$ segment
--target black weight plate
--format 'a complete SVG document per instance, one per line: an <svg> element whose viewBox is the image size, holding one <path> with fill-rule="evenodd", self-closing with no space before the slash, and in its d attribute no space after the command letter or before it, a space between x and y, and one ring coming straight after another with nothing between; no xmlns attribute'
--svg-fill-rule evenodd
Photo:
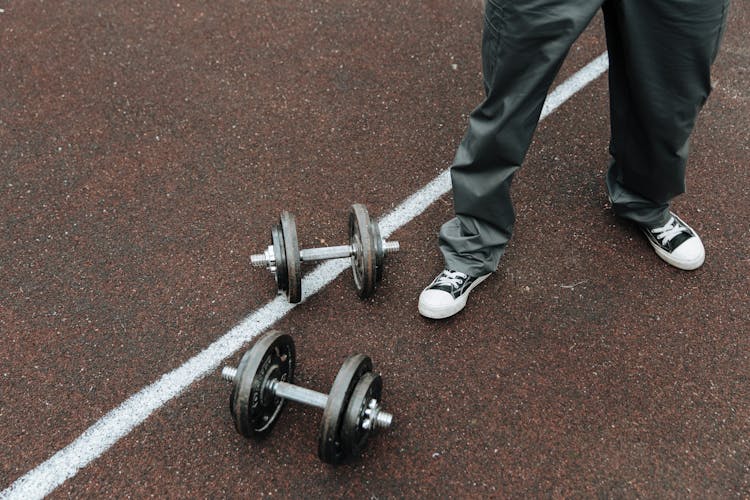
<svg viewBox="0 0 750 500"><path fill-rule="evenodd" d="M375 278L376 284L382 280L384 269L384 259L383 241L381 237L378 223L372 219L370 223L371 235L375 243L376 253L376 276Z"/></svg>
<svg viewBox="0 0 750 500"><path fill-rule="evenodd" d="M278 331L272 330L265 335L249 350L244 354L237 368L234 387L230 399L230 409L237 431L245 437L262 437L271 430L284 405L284 399L272 397L264 388L268 380L277 379L293 384L295 361L295 347L291 337Z"/></svg>
<svg viewBox="0 0 750 500"><path fill-rule="evenodd" d="M370 372L364 374L357 384L352 393L342 426L341 435L341 443L345 454L352 457L357 456L365 446L373 429L362 429L362 422L368 417L365 413L371 400L379 401L382 393L382 380L379 374Z"/></svg>
<svg viewBox="0 0 750 500"><path fill-rule="evenodd" d="M281 215L280 222L283 235L286 260L287 276L287 287L286 291L289 303L298 303L301 299L301 264L295 219L291 213L284 211Z"/></svg>
<svg viewBox="0 0 750 500"><path fill-rule="evenodd" d="M276 271L276 279L278 289L286 294L288 287L288 273L283 234L282 233L281 226L279 224L272 226L272 242L274 251Z"/></svg>
<svg viewBox="0 0 750 500"><path fill-rule="evenodd" d="M354 250L351 257L352 270L356 287L360 298L366 298L374 294L376 279L376 256L377 250L371 234L370 219L366 208L360 204L353 204L350 210L349 217L349 230L350 244Z"/></svg>
<svg viewBox="0 0 750 500"><path fill-rule="evenodd" d="M334 381L328 396L327 404L324 410L318 440L318 457L325 462L335 464L346 458L345 450L342 445L341 436L341 428L352 392L363 375L372 370L372 363L369 357L359 354L349 357L343 364Z"/></svg>

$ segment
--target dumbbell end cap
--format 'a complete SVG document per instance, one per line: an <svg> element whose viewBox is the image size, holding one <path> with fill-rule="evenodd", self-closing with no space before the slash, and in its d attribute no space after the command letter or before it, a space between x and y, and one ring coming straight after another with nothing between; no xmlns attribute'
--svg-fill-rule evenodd
<svg viewBox="0 0 750 500"><path fill-rule="evenodd" d="M260 267L275 268L276 262L276 257L273 246L269 246L264 253L260 254L255 254L251 255L250 259L252 267Z"/></svg>
<svg viewBox="0 0 750 500"><path fill-rule="evenodd" d="M250 256L251 264L254 267L266 267L268 266L268 262L264 254L254 254Z"/></svg>
<svg viewBox="0 0 750 500"><path fill-rule="evenodd" d="M221 377L225 380L232 382L234 382L237 373L237 369L233 367L228 366L224 366L221 372Z"/></svg>
<svg viewBox="0 0 750 500"><path fill-rule="evenodd" d="M385 254L398 252L400 249L400 245L398 241L384 241L382 247Z"/></svg>
<svg viewBox="0 0 750 500"><path fill-rule="evenodd" d="M387 412L381 411L375 416L374 424L375 428L389 428L392 424L393 419L393 415Z"/></svg>
<svg viewBox="0 0 750 500"><path fill-rule="evenodd" d="M363 428L370 430L381 428L388 428L392 425L393 415L380 409L379 403L374 399L370 401L370 402L365 412L366 417L363 423Z"/></svg>

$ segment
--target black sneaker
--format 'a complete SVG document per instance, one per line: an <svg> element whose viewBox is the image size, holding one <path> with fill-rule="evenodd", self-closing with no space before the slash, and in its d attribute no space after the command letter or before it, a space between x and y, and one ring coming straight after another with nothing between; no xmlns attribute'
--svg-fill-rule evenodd
<svg viewBox="0 0 750 500"><path fill-rule="evenodd" d="M671 211L670 218L665 225L657 227L640 226L643 232L659 257L673 266L685 270L695 270L703 264L705 257L705 251L702 243L695 231Z"/></svg>
<svg viewBox="0 0 750 500"><path fill-rule="evenodd" d="M431 284L422 291L419 297L418 310L423 316L433 319L442 319L453 315L462 310L466 304L469 293L490 275L489 273L475 278L456 271L444 270Z"/></svg>

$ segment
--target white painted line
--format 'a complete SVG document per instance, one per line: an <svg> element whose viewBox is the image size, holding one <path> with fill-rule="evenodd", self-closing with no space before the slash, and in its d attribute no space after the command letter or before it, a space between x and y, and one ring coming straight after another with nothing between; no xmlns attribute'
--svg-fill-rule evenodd
<svg viewBox="0 0 750 500"><path fill-rule="evenodd" d="M0 494L0 499L21 499L42 498L96 459L143 422L154 412L188 388L191 384L217 369L220 363L279 320L295 307L280 296L247 317L240 323L184 364L138 392L97 421L73 442L18 479ZM417 192L413 194L379 221L382 236L386 238L423 212L435 201L451 189L449 170L446 170ZM579 71L554 90L548 97L542 115L543 119L578 91L607 70L606 52ZM330 283L349 266L347 260L331 260L319 266L303 278L304 299L313 295Z"/></svg>

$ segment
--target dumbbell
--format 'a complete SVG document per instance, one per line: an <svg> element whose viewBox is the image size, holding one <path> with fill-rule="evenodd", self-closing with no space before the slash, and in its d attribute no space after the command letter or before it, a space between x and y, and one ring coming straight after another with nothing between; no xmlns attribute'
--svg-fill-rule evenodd
<svg viewBox="0 0 750 500"><path fill-rule="evenodd" d="M221 377L234 383L230 398L230 411L237 431L247 438L260 438L266 436L273 427L287 400L324 409L318 437L318 456L324 462L336 464L360 454L372 432L379 428L389 428L392 422L392 415L382 410L379 403L382 390L382 380L379 374L372 373L372 359L359 353L346 359L336 377L328 395L293 384L295 364L295 346L290 335L273 330L266 334L249 350L245 353L237 367L223 367Z"/></svg>
<svg viewBox="0 0 750 500"><path fill-rule="evenodd" d="M351 258L354 281L360 298L366 298L372 295L378 282L382 279L385 254L398 251L399 243L395 241L388 242L381 238L378 223L371 220L365 206L360 204L355 204L350 207L348 227L349 231L349 245L303 249L299 249L295 220L293 215L286 211L282 212L279 223L271 228L272 244L261 254L251 255L251 264L256 267L266 267L274 274L279 292L285 294L291 304L301 301L301 262L319 261L340 258Z"/></svg>

